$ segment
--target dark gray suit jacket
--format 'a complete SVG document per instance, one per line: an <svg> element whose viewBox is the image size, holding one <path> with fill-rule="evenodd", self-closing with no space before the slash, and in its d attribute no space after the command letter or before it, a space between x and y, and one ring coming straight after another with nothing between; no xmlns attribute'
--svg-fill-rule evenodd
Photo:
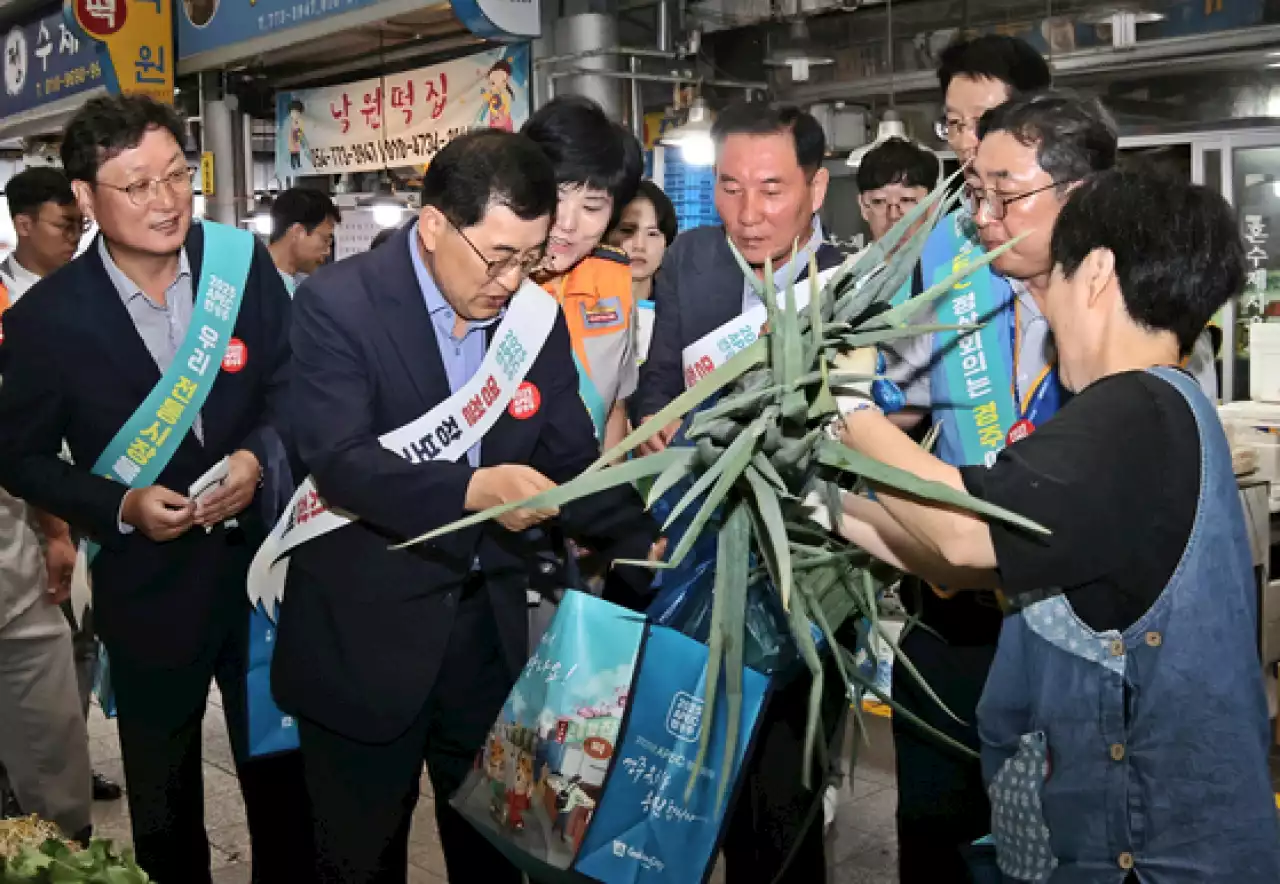
<svg viewBox="0 0 1280 884"><path fill-rule="evenodd" d="M708 226L689 230L677 237L668 251L655 281L654 296L656 313L655 328L646 362L642 367L637 392L629 399L633 421L655 413L683 392L682 349L741 314L745 282L742 272L730 249L723 226ZM824 270L839 264L844 257L837 248L824 244L816 254L818 269ZM799 277L807 278L807 267Z"/></svg>

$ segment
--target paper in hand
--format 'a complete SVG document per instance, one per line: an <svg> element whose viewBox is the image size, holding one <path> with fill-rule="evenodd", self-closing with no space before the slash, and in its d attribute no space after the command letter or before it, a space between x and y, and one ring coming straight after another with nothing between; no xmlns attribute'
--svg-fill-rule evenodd
<svg viewBox="0 0 1280 884"><path fill-rule="evenodd" d="M229 475L229 459L224 457L190 486L188 496L198 507L202 500L222 487L225 483Z"/></svg>

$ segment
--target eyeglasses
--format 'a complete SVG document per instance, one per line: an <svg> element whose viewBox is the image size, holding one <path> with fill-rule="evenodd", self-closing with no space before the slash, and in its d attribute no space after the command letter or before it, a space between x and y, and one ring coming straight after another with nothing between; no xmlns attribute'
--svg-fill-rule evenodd
<svg viewBox="0 0 1280 884"><path fill-rule="evenodd" d="M140 208L145 207L157 199L162 185L166 186L170 194L176 197L191 192L194 170L188 167L184 167L160 178L141 179L125 186L121 186L100 181L96 183L114 190L123 192L134 206Z"/></svg>
<svg viewBox="0 0 1280 884"><path fill-rule="evenodd" d="M973 117L964 117L957 115L944 115L935 121L935 133L939 139L945 141L953 136L959 137L967 131L975 133L981 119Z"/></svg>
<svg viewBox="0 0 1280 884"><path fill-rule="evenodd" d="M545 253L542 247L524 255L511 254L501 258L491 259L486 257L457 225L450 221L450 225L468 245L479 260L486 265L486 272L488 279L493 280L505 275L514 269L518 269L521 277L525 277L534 271L543 261Z"/></svg>
<svg viewBox="0 0 1280 884"><path fill-rule="evenodd" d="M46 224L61 234L64 238L78 240L91 228L91 222L86 219L72 220L60 220L56 221L41 217L39 221Z"/></svg>
<svg viewBox="0 0 1280 884"><path fill-rule="evenodd" d="M966 182L963 191L963 197L966 208L972 216L976 217L984 204L992 221L1001 221L1006 217L1008 205L1030 197L1055 187L1064 185L1071 182L1053 181L1045 185L1020 194L1010 195L991 194Z"/></svg>
<svg viewBox="0 0 1280 884"><path fill-rule="evenodd" d="M918 205L919 201L916 197L905 197L896 201L891 201L884 197L874 197L869 199L864 198L863 203L867 209L879 215L887 214L891 210L896 210L903 215L909 212Z"/></svg>

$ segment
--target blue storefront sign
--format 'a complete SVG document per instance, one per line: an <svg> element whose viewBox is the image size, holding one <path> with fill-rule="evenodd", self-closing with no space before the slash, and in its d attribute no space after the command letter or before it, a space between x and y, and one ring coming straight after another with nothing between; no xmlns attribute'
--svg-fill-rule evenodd
<svg viewBox="0 0 1280 884"><path fill-rule="evenodd" d="M181 58L187 58L254 38L270 35L301 25L311 23L375 4L380 0L257 0L251 3L246 0L184 0L180 4L178 43Z"/></svg>
<svg viewBox="0 0 1280 884"><path fill-rule="evenodd" d="M0 95L0 119L101 87L116 91L115 76L106 46L89 38L60 9L31 22L11 27L3 37L3 72L4 88Z"/></svg>

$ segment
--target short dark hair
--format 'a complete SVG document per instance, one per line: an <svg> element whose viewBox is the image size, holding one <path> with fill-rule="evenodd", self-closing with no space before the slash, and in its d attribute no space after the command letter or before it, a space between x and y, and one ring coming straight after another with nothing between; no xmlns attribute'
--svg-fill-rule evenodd
<svg viewBox="0 0 1280 884"><path fill-rule="evenodd" d="M5 187L5 194L11 216L25 215L37 217L43 205L51 202L59 206L65 206L75 202L74 193L66 176L57 168L36 166L27 168L12 177Z"/></svg>
<svg viewBox="0 0 1280 884"><path fill-rule="evenodd" d="M1115 166L1118 153L1118 139L1115 122L1097 99L1083 97L1067 90L1049 90L1016 97L983 115L978 128L979 137L984 138L994 132L1007 132L1022 144L1036 149L1038 163L1055 181L1064 184L1080 180L1091 173L1105 171Z"/></svg>
<svg viewBox="0 0 1280 884"><path fill-rule="evenodd" d="M643 173L644 161L641 147L635 137L621 125L609 119L599 104L581 95L559 96L540 107L522 127L521 134L535 142L550 159L558 184L580 185L608 192L613 200L614 221L634 196Z"/></svg>
<svg viewBox="0 0 1280 884"><path fill-rule="evenodd" d="M281 192L274 200L271 207L272 229L270 241L274 243L281 239L294 224L300 224L309 235L327 219L332 219L335 225L341 222L341 212L330 196L315 189L300 187L294 187Z"/></svg>
<svg viewBox="0 0 1280 884"><path fill-rule="evenodd" d="M1039 51L1023 40L1006 35L990 34L952 44L942 51L939 61L938 78L944 96L952 80L957 76L965 76L974 80L991 79L1004 83L1012 94L1048 89L1053 82L1050 67Z"/></svg>
<svg viewBox="0 0 1280 884"><path fill-rule="evenodd" d="M718 149L728 136L737 134L762 135L790 132L793 136L798 164L810 177L819 170L826 152L826 139L821 125L813 115L791 103L739 102L726 107L713 122L712 137Z"/></svg>
<svg viewBox="0 0 1280 884"><path fill-rule="evenodd" d="M678 232L678 217L674 206L663 190L654 182L646 179L640 182L635 199L645 199L653 206L657 224L668 246L672 243Z"/></svg>
<svg viewBox="0 0 1280 884"><path fill-rule="evenodd" d="M913 141L899 138L891 138L866 153L856 173L856 183L860 193L866 193L894 184L924 188L931 191L936 187L940 173L940 165L937 155Z"/></svg>
<svg viewBox="0 0 1280 884"><path fill-rule="evenodd" d="M523 221L554 215L558 198L556 178L551 162L543 150L527 137L495 129L473 130L454 139L433 158L423 178L422 205L435 207L460 229L478 224L492 206L505 206Z"/></svg>
<svg viewBox="0 0 1280 884"><path fill-rule="evenodd" d="M73 181L79 180L94 184L101 166L124 151L137 147L147 132L157 129L167 130L182 147L186 139L184 124L173 108L144 95L111 95L91 99L76 112L66 129L60 151L66 176Z"/></svg>
<svg viewBox="0 0 1280 884"><path fill-rule="evenodd" d="M1246 278L1245 252L1234 212L1222 197L1203 187L1147 172L1113 170L1093 175L1074 190L1058 217L1051 239L1052 260L1070 279L1093 250L1106 248L1114 254L1116 274L1129 315L1141 325L1155 331L1173 331L1184 355L1190 352L1212 316L1225 302L1242 292Z"/></svg>

